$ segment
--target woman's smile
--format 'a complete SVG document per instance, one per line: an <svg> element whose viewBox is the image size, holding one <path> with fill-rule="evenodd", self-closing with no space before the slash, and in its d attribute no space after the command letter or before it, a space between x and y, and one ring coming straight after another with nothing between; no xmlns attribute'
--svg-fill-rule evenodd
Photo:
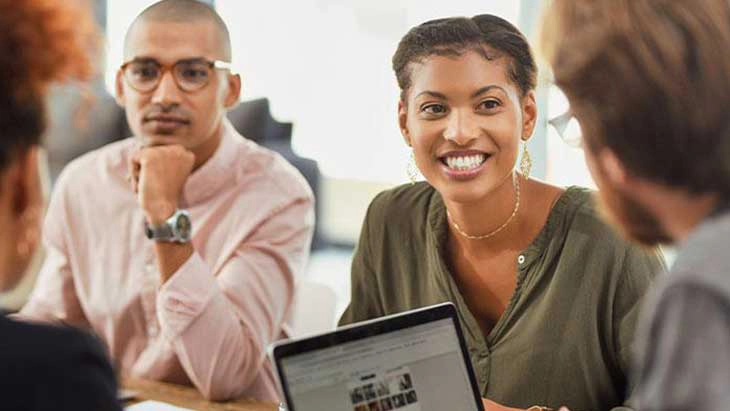
<svg viewBox="0 0 730 411"><path fill-rule="evenodd" d="M488 153L472 151L466 152L460 152L454 151L438 157L441 164L441 170L448 178L456 180L469 180L477 177L480 173L486 169L488 161L492 156Z"/></svg>

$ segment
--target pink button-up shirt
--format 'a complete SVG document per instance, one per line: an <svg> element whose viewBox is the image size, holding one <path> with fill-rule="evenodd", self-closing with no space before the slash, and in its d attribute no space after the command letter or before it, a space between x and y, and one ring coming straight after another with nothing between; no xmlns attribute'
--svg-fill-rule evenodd
<svg viewBox="0 0 730 411"><path fill-rule="evenodd" d="M144 216L127 181L127 159L137 143L132 137L88 154L69 164L58 180L45 222L44 239L47 255L34 290L20 316L89 327L104 340L114 361L132 376L196 386L207 398L222 399L243 395L263 400L275 400L278 396L271 368L266 358L266 345L286 335L285 324L293 299L295 280L307 261L314 223L313 196L303 177L280 156L241 137L226 121L222 141L214 156L190 176L185 185L180 207L190 211L195 252L166 283L161 285L152 241L145 238Z"/></svg>

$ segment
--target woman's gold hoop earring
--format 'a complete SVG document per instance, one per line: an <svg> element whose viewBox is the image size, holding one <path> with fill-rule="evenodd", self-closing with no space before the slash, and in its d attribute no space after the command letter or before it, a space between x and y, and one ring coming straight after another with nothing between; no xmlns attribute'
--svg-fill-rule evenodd
<svg viewBox="0 0 730 411"><path fill-rule="evenodd" d="M531 172L532 166L532 162L530 154L528 150L527 143L523 141L523 149L520 164L520 170L525 179L529 178Z"/></svg>

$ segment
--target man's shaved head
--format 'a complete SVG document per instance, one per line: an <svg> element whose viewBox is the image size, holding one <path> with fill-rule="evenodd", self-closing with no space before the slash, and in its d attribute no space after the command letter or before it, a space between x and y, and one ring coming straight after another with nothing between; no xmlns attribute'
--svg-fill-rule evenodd
<svg viewBox="0 0 730 411"><path fill-rule="evenodd" d="M125 55L126 57L129 44L128 43L130 35L137 26L143 23L158 22L164 22L183 23L188 22L195 23L204 22L211 23L217 30L219 34L221 44L222 58L226 61L231 62L231 47L230 36L226 25L216 11L208 5L196 0L162 0L150 6L141 12L135 19L127 32L124 45Z"/></svg>

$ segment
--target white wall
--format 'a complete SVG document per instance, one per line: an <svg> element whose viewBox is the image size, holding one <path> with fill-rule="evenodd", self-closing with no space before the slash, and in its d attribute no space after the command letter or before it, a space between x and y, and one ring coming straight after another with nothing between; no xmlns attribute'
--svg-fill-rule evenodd
<svg viewBox="0 0 730 411"><path fill-rule="evenodd" d="M293 145L300 154L317 160L326 176L386 182L404 182L408 151L397 128L396 113L398 90L390 65L390 60L399 40L410 27L432 18L490 12L516 23L520 1L490 0L453 0L449 2L430 0L271 0L263 3L237 0L216 0L217 10L228 24L233 43L234 63L244 78L244 99L266 96L270 99L273 113L278 120L294 122ZM155 1L151 0L108 0L109 61L107 78L110 85L114 72L121 62L123 35L136 14Z"/></svg>

